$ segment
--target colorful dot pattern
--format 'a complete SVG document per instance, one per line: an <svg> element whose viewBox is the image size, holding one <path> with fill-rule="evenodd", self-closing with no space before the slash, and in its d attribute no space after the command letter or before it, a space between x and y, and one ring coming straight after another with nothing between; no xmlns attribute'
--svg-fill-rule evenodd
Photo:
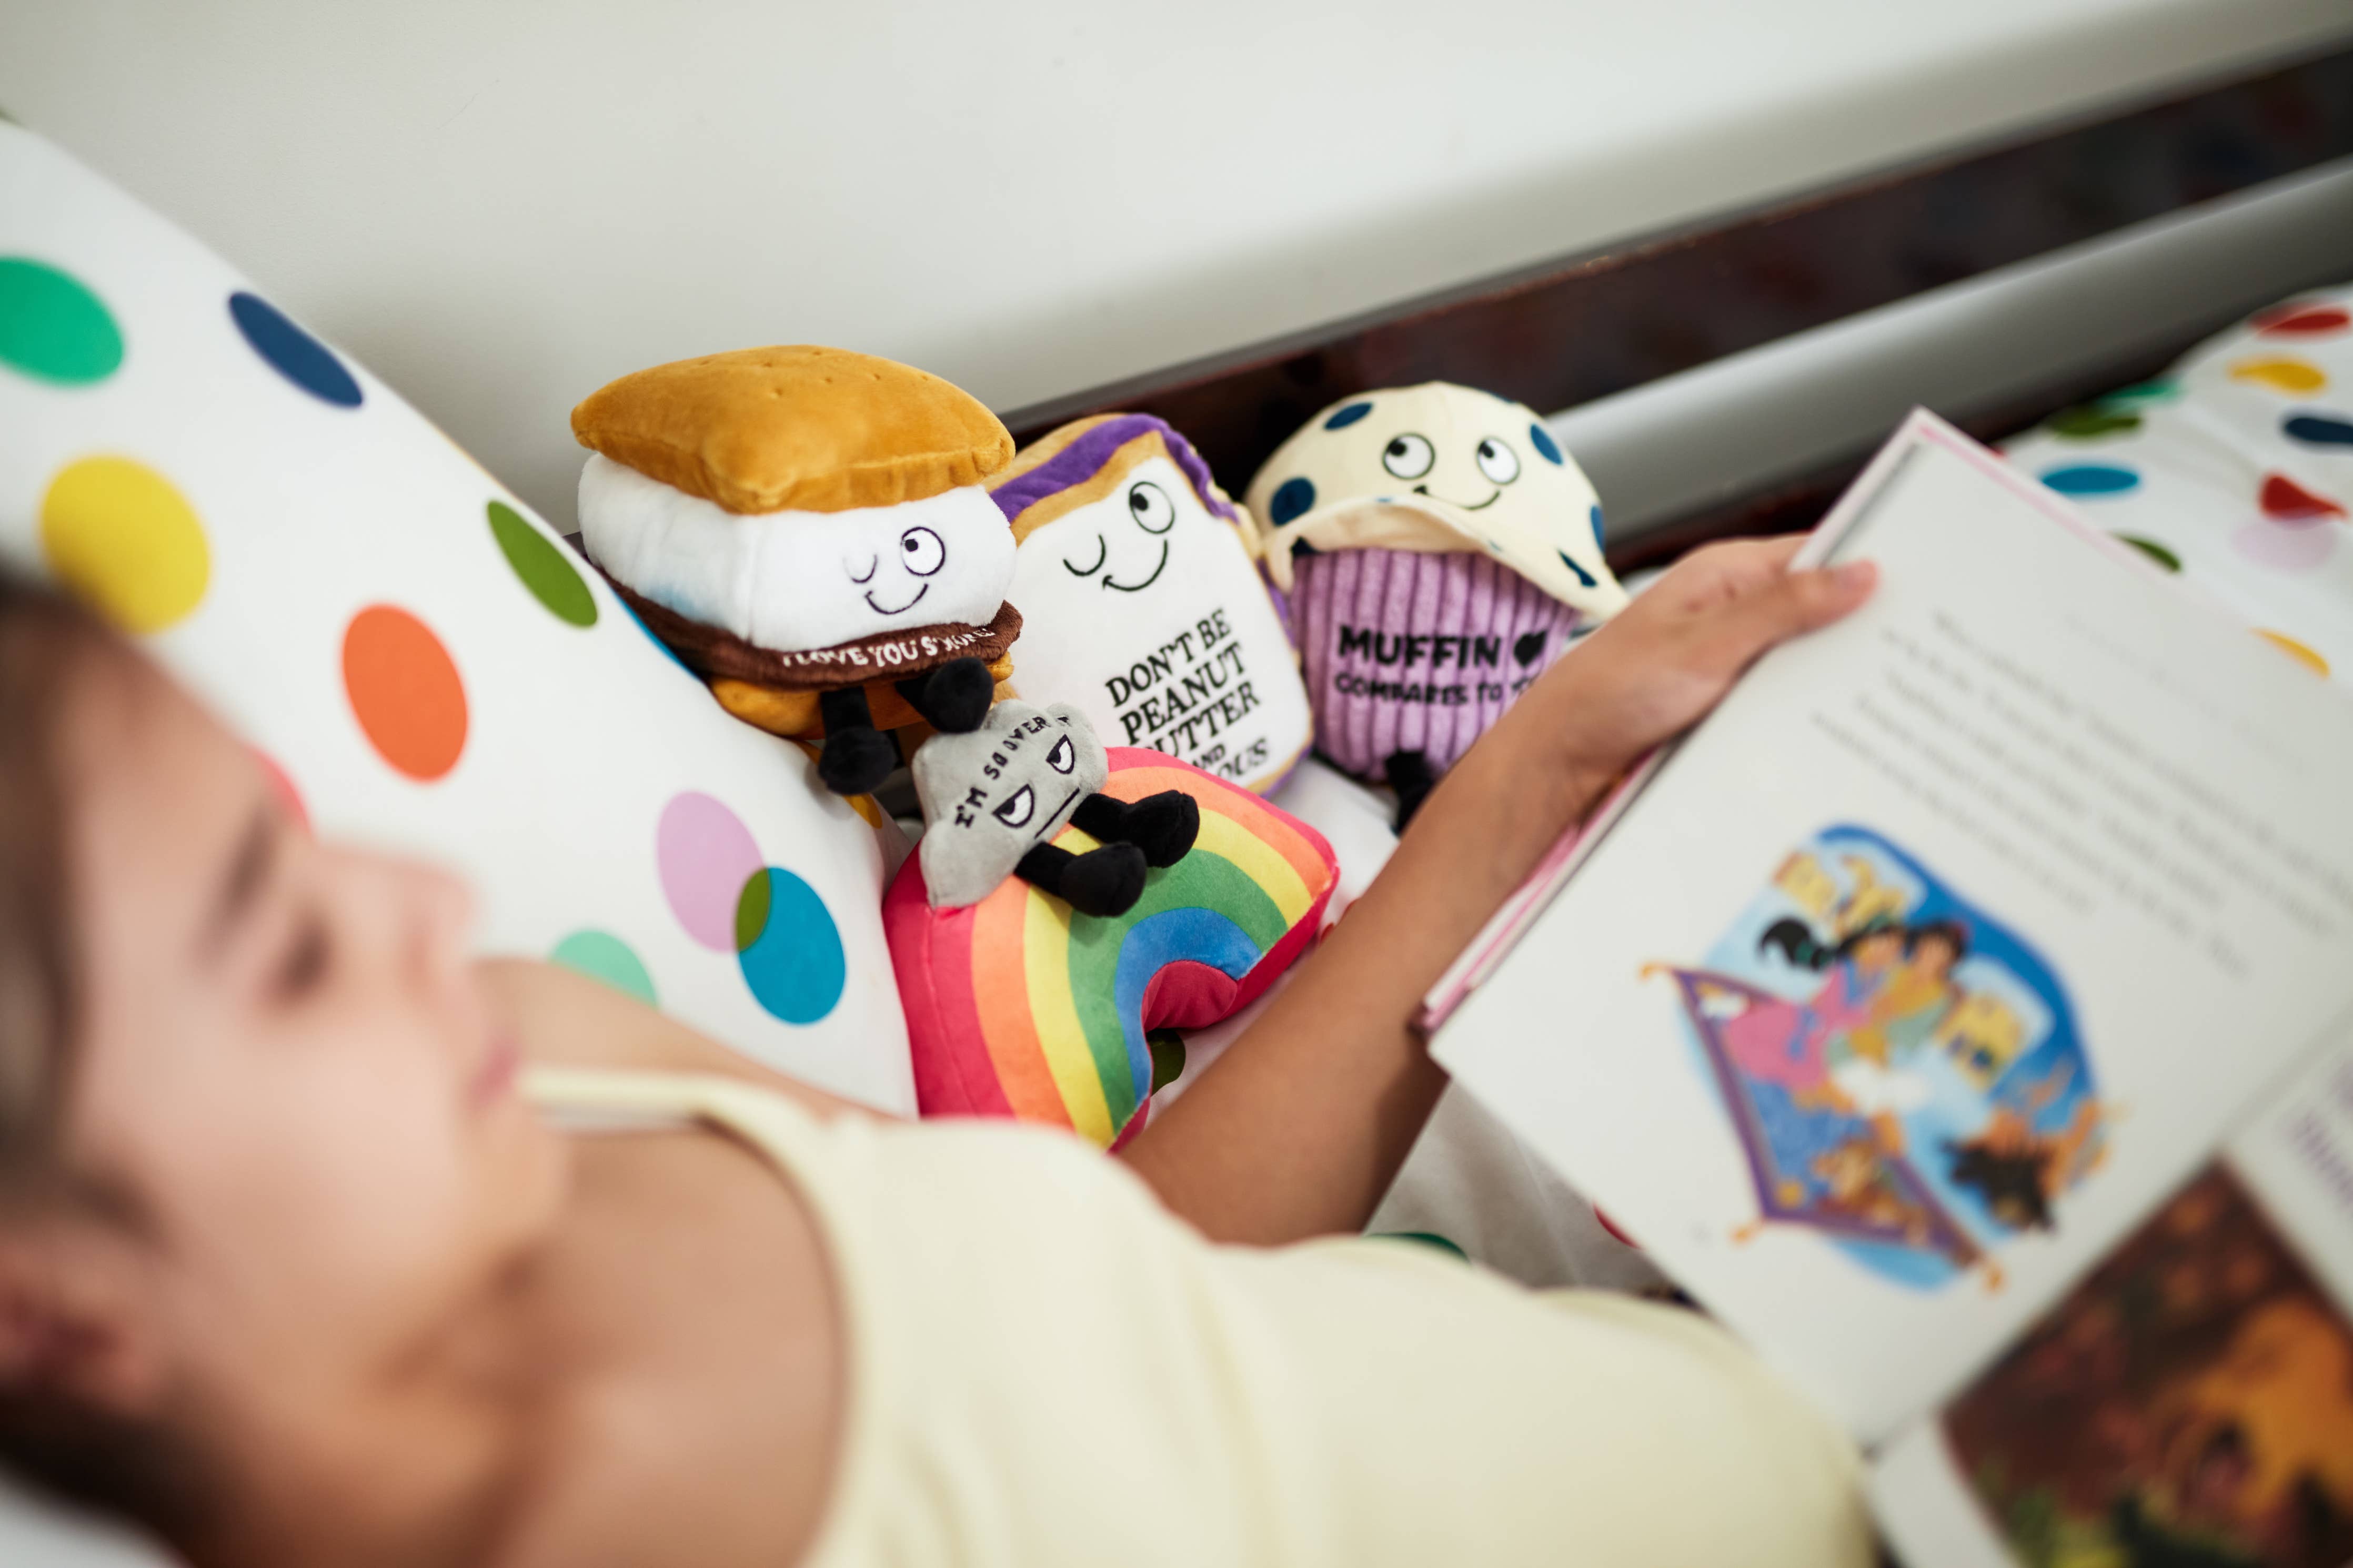
<svg viewBox="0 0 2353 1568"><path fill-rule="evenodd" d="M285 769L269 754L255 748L252 752L272 796L290 822L307 836L311 830L311 821L302 795Z"/></svg>
<svg viewBox="0 0 2353 1568"><path fill-rule="evenodd" d="M635 951L618 937L601 930L586 929L565 935L550 952L551 961L600 981L651 1006L659 1004L659 998L651 974Z"/></svg>
<svg viewBox="0 0 2353 1568"><path fill-rule="evenodd" d="M264 300L248 291L232 293L227 309L237 327L257 355L288 382L322 402L342 408L357 408L364 399L358 382L330 350Z"/></svg>
<svg viewBox="0 0 2353 1568"><path fill-rule="evenodd" d="M469 707L459 668L438 636L419 617L397 606L378 604L361 610L347 625L343 646L343 674L347 699L362 731L385 763L414 781L433 782L449 773L462 755L469 730Z"/></svg>
<svg viewBox="0 0 2353 1568"><path fill-rule="evenodd" d="M24 375L67 386L82 386L104 381L121 366L124 356L124 342L118 324L94 292L63 270L27 257L0 257L0 364Z"/></svg>
<svg viewBox="0 0 2353 1568"><path fill-rule="evenodd" d="M2319 394L2329 385L2329 378L2319 367L2302 358L2270 356L2240 361L2230 367L2229 375L2235 380L2291 395Z"/></svg>
<svg viewBox="0 0 2353 1568"><path fill-rule="evenodd" d="M494 499L485 510L492 535L515 576L540 605L562 622L583 628L595 626L598 616L596 603L578 568L571 563L566 551L507 504Z"/></svg>
<svg viewBox="0 0 2353 1568"><path fill-rule="evenodd" d="M0 255L0 393L81 399L70 421L119 420L123 445L67 451L39 481L31 542L47 573L128 634L165 637L204 613L227 572L240 589L235 613L251 614L253 564L283 574L267 549L271 526L333 528L341 518L255 519L251 497L210 477L218 470L154 441L155 416L132 405L105 403L119 390L147 401L185 384L194 364L230 379L226 396L270 401L295 431L405 414L396 399L374 397L358 368L260 293L225 285L172 321L142 316L151 278L176 262L168 240L129 284L76 260L67 248ZM657 931L585 922L548 946L547 957L651 1005L660 1000L655 973L699 951L769 1017L803 1026L832 1016L847 991L849 964L843 933L815 884L783 863L795 843L759 844L742 818L712 794L676 793L646 826L652 864L640 860L675 925ZM512 710L480 704L470 684L505 667L489 657L479 672L465 660L481 629L399 592L321 621L308 676L349 724L353 753L423 799L460 799L451 786L485 739L480 731ZM477 495L470 526L490 550L451 555L442 571L483 574L516 608L494 638L618 636L685 668L624 606L621 615L572 552L533 516L501 497ZM309 832L310 806L279 755L254 750L255 766L290 822ZM301 605L288 606L288 679L304 680ZM339 790L338 762L302 751L322 789ZM685 992L710 983L682 971L671 987ZM170 353L141 358L142 343L168 344ZM612 846L581 845L578 853L611 858Z"/></svg>
<svg viewBox="0 0 2353 1568"><path fill-rule="evenodd" d="M2140 485L2140 477L2134 469L2114 463L2085 463L2067 465L2045 470L2042 476L2044 485L2063 494L2078 497L2102 497L2127 493Z"/></svg>
<svg viewBox="0 0 2353 1568"><path fill-rule="evenodd" d="M2013 458L2165 571L2194 580L2211 595L2240 608L2264 637L2319 674L2353 669L2353 552L2344 539L2353 513L2353 289L2281 303L2190 354L2167 376L2056 414L2011 447Z"/></svg>
<svg viewBox="0 0 2353 1568"><path fill-rule="evenodd" d="M211 577L211 551L203 527L189 501L164 477L141 462L125 457L94 456L70 462L53 478L40 504L39 542L45 563L56 576L123 631L143 635L162 632L187 617L200 604Z"/></svg>
<svg viewBox="0 0 2353 1568"><path fill-rule="evenodd" d="M783 868L765 867L746 881L739 896L736 922L739 963L746 984L765 1011L789 1024L807 1026L824 1018L839 1002L847 981L847 957L837 928L820 899L805 880Z"/></svg>
<svg viewBox="0 0 2353 1568"><path fill-rule="evenodd" d="M763 866L760 849L750 831L725 804L702 792L686 792L674 796L663 810L657 825L655 856L662 889L673 914L693 941L714 952L731 954L738 951L735 920L738 901L744 885Z"/></svg>
<svg viewBox="0 0 2353 1568"><path fill-rule="evenodd" d="M2282 420L2282 434L2293 441L2318 447L2353 447L2353 419L2327 415L2310 414L2291 416Z"/></svg>
<svg viewBox="0 0 2353 1568"><path fill-rule="evenodd" d="M663 810L657 828L655 858L662 889L674 916L694 942L734 956L754 998L769 1014L796 1026L814 1023L829 1014L846 988L847 960L838 928L818 895L804 879L786 868L765 865L752 832L724 803L701 791L676 795Z"/></svg>

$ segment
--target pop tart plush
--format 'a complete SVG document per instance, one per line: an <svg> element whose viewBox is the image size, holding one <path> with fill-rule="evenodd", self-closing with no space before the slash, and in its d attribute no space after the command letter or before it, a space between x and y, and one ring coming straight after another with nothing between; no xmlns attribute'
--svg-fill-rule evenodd
<svg viewBox="0 0 2353 1568"><path fill-rule="evenodd" d="M1213 481L1206 465L1179 433L1150 415L1113 414L1067 424L1024 448L988 485L1018 542L1012 596L1028 608L1029 621L1018 663L1019 689L1033 700L1071 703L1111 743L1155 750L1261 793L1280 782L1309 743L1312 718L1289 637L1259 570L1259 531Z"/></svg>
<svg viewBox="0 0 2353 1568"><path fill-rule="evenodd" d="M849 796L871 792L902 758L890 733L923 722L943 732L971 731L985 719L1022 623L1008 597L1015 541L984 483L1012 458L1012 438L987 407L941 378L881 358L818 346L784 346L716 354L642 370L607 384L573 410L575 437L591 450L579 484L583 545L628 604L737 717L780 735L823 742L817 770L828 790Z"/></svg>
<svg viewBox="0 0 2353 1568"><path fill-rule="evenodd" d="M1266 528L1266 569L1288 600L1320 752L1343 769L1392 785L1398 796L1400 826L1435 782L1568 645L1576 631L1615 614L1627 601L1602 556L1601 510L1592 484L1529 407L1469 387L1433 383L1359 394L1324 409L1278 448L1255 476L1246 499Z"/></svg>

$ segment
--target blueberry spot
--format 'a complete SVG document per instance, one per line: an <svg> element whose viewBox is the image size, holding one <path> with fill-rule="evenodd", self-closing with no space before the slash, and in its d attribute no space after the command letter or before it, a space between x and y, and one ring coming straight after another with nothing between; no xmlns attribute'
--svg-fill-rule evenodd
<svg viewBox="0 0 2353 1568"><path fill-rule="evenodd" d="M1530 426L1529 434L1531 443L1539 455L1547 461L1556 466L1564 463L1564 458L1560 448L1549 432L1540 423Z"/></svg>
<svg viewBox="0 0 2353 1568"><path fill-rule="evenodd" d="M1276 490L1271 498L1270 509L1271 522L1278 527L1294 521L1310 510L1314 506L1316 491L1313 483L1304 477L1295 477L1283 482Z"/></svg>
<svg viewBox="0 0 2353 1568"><path fill-rule="evenodd" d="M2317 446L2353 446L2353 421L2331 416L2304 415L2287 418L2282 425L2283 433L2292 439Z"/></svg>
<svg viewBox="0 0 2353 1568"><path fill-rule="evenodd" d="M2130 468L2110 464L2084 464L2056 468L2044 473L2041 479L2047 487L2060 493L2073 496L2105 496L2124 493L2137 489L2140 483L2139 475Z"/></svg>
<svg viewBox="0 0 2353 1568"><path fill-rule="evenodd" d="M1597 551L1602 551L1605 547L1604 521L1602 508L1595 503L1590 509L1589 519L1591 531Z"/></svg>
<svg viewBox="0 0 2353 1568"><path fill-rule="evenodd" d="M1318 555L1322 552L1303 538L1293 540L1290 547L1291 555L1294 558Z"/></svg>
<svg viewBox="0 0 2353 1568"><path fill-rule="evenodd" d="M1346 405L1337 410L1325 420L1324 429L1336 430L1347 427L1366 417L1372 411L1373 405L1370 402L1358 402Z"/></svg>
<svg viewBox="0 0 2353 1568"><path fill-rule="evenodd" d="M1559 558L1576 577L1581 585L1589 588L1597 586L1597 581L1589 573L1572 559L1564 552L1556 552Z"/></svg>
<svg viewBox="0 0 2353 1568"><path fill-rule="evenodd" d="M231 295L228 307L234 321L254 352L289 382L325 402L342 407L358 407L363 400L360 385L331 351L269 303L250 292L237 291Z"/></svg>

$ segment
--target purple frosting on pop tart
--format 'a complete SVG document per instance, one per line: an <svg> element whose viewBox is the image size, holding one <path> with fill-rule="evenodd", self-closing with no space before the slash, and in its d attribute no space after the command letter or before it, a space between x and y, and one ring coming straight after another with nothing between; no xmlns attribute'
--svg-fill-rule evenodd
<svg viewBox="0 0 2353 1568"><path fill-rule="evenodd" d="M1162 436L1169 454L1200 500L1213 514L1230 521L1238 520L1237 509L1218 495L1206 463L1186 439L1166 422L1149 415L1134 414L1113 416L1086 431L1051 458L991 492L1008 523L1030 507L1064 489L1093 478L1120 448L1147 432Z"/></svg>

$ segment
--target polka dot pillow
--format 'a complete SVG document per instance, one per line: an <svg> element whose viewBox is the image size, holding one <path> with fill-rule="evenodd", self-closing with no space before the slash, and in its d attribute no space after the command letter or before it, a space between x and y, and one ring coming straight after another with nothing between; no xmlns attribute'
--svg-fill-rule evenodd
<svg viewBox="0 0 2353 1568"><path fill-rule="evenodd" d="M0 560L71 584L208 700L261 752L321 831L423 854L469 872L481 895L485 949L554 957L649 1000L776 1068L893 1111L914 1109L905 1034L879 919L883 860L876 833L818 786L802 752L728 718L550 531L386 388L314 337L200 247L31 134L0 122Z"/></svg>
<svg viewBox="0 0 2353 1568"><path fill-rule="evenodd" d="M2353 683L2353 286L2295 298L2257 314L2191 352L2164 377L2058 415L2005 447L2010 460L2081 503L2086 514L2243 618L2315 670Z"/></svg>

